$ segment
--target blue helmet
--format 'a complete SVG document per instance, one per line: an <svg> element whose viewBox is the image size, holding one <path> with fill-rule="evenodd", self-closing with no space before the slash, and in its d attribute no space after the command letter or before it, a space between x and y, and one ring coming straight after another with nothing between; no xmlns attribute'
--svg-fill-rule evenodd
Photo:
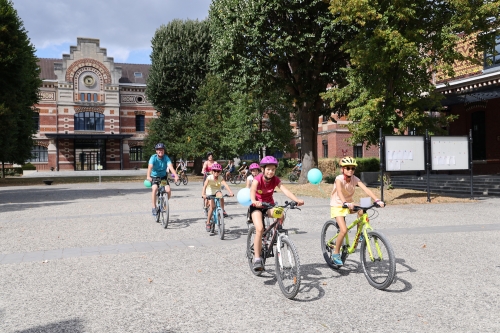
<svg viewBox="0 0 500 333"><path fill-rule="evenodd" d="M155 150L158 149L164 149L165 151L165 145L162 143L157 143L155 146Z"/></svg>

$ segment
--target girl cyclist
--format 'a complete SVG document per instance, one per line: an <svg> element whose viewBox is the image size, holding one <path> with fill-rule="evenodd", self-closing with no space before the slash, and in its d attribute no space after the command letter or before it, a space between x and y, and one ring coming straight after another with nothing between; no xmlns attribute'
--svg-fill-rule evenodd
<svg viewBox="0 0 500 333"><path fill-rule="evenodd" d="M217 163L213 158L213 153L211 152L206 153L207 159L204 163L202 169L202 174L204 175L203 182L204 184L208 175L210 175L211 169L213 165ZM204 198L203 209L206 213L208 206L208 201L205 199Z"/></svg>
<svg viewBox="0 0 500 333"><path fill-rule="evenodd" d="M353 213L352 210L354 206L353 197L355 191L355 187L358 186L371 198L383 208L385 204L376 197L371 190L366 187L354 173L357 163L354 158L348 156L341 159L340 164L343 173L336 177L334 186L331 195L330 205L331 207L331 219L335 218L340 230L336 242L335 248L332 255L332 259L335 265L339 266L343 265L339 251L347 230L345 219L345 215ZM344 208L343 206L347 206L349 208Z"/></svg>
<svg viewBox="0 0 500 333"><path fill-rule="evenodd" d="M260 171L260 167L259 164L255 163L252 163L249 167L249 169L251 173L252 174L248 176L246 182L246 188L251 188L251 187L254 177L258 175ZM250 206L247 212L247 223L251 223L250 212Z"/></svg>
<svg viewBox="0 0 500 333"><path fill-rule="evenodd" d="M250 214L256 230L256 233L254 241L254 249L255 257L253 265L253 271L262 271L264 268L260 256L262 245L262 237L264 229L263 217L264 213L271 217L274 209L269 209L262 206L262 202L265 202L269 204L274 204L273 194L276 187L280 188L283 193L289 198L294 201L300 206L304 204L304 201L299 199L284 186L275 174L278 163L277 159L272 156L265 156L260 162L262 173L254 177L250 192L252 204L250 207Z"/></svg>
<svg viewBox="0 0 500 333"><path fill-rule="evenodd" d="M217 191L221 190L221 184L227 189L231 196L235 196L221 175L222 168L220 164L214 163L211 168L212 174L207 177L204 183L202 193L202 197L206 200L206 195L214 195ZM214 199L210 200L210 204L208 212L208 218L206 224L206 231L210 232L211 229L210 222L212 215L212 213L215 208L215 204ZM228 216L224 208L224 200L222 197L220 200L223 211L224 217Z"/></svg>

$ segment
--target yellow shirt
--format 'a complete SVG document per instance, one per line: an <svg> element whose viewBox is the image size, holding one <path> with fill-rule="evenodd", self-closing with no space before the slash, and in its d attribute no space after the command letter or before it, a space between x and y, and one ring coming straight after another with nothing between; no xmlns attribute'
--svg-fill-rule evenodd
<svg viewBox="0 0 500 333"><path fill-rule="evenodd" d="M337 180L341 180L340 181L342 185L341 190L346 202L353 202L353 197L355 190L356 186L360 180L360 179L353 175L351 178L350 182L346 182L342 173L341 175L337 176L332 193L330 202L330 206L335 206L342 207L343 203L338 194L338 190L336 187Z"/></svg>
<svg viewBox="0 0 500 333"><path fill-rule="evenodd" d="M216 181L214 178L214 175L210 175L207 177L208 183L206 190L206 195L214 195L216 191L220 190L221 188L221 182L223 179L223 177L219 175Z"/></svg>

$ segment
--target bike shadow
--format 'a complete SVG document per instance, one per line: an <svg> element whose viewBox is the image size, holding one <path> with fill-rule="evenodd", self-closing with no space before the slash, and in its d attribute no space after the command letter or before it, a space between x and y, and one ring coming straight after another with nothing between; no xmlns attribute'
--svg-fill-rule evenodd
<svg viewBox="0 0 500 333"><path fill-rule="evenodd" d="M168 229L182 229L190 227L191 225L203 223L204 224L206 220L207 219L203 217L197 218L191 218L187 219L175 218L177 216L173 215L170 220L168 225Z"/></svg>
<svg viewBox="0 0 500 333"><path fill-rule="evenodd" d="M396 258L396 275L394 280L392 284L385 291L392 293L401 293L410 291L413 287L411 283L407 280L404 279L399 275L409 273L414 273L418 271L413 268L406 263L405 259L400 258Z"/></svg>

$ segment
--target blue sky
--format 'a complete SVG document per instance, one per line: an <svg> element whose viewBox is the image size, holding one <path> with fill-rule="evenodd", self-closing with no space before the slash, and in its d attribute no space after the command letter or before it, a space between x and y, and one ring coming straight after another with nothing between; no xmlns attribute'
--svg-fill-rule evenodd
<svg viewBox="0 0 500 333"><path fill-rule="evenodd" d="M37 56L43 58L61 58L63 53L69 53L69 46L76 45L77 37L87 37L100 39L100 46L107 49L107 55L114 58L115 62L146 64L150 63L151 41L157 28L174 19L206 19L211 0L70 0L13 0L14 7L22 21L30 39L37 49Z"/></svg>

